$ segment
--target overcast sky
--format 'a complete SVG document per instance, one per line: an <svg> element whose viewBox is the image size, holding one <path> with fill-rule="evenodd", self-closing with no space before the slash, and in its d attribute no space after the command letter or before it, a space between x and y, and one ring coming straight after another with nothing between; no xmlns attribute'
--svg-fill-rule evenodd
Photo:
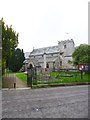
<svg viewBox="0 0 90 120"><path fill-rule="evenodd" d="M73 39L75 43L75 46L85 43L87 44L88 42L88 1L90 0L0 0L0 18L2 18L3 17L6 24L11 25L12 25L12 27L18 34L19 32L19 43L18 47L24 50L24 52L31 52L33 48L39 48L44 47L53 46L58 44L58 41L69 39Z"/></svg>

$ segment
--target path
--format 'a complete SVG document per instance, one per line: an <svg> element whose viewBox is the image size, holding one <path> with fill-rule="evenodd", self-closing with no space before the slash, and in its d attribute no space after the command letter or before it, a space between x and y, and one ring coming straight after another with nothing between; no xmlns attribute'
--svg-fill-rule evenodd
<svg viewBox="0 0 90 120"><path fill-rule="evenodd" d="M5 78L2 80L2 87L5 88L14 88L14 83L16 83L16 88L23 88L27 87L27 84L26 84L16 77L16 74L7 74L3 77Z"/></svg>

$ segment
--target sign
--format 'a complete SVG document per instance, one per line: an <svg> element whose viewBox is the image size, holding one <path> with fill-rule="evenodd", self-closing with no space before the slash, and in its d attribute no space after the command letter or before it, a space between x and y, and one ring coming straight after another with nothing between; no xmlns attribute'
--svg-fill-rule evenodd
<svg viewBox="0 0 90 120"><path fill-rule="evenodd" d="M84 65L79 65L79 70L82 71L84 70Z"/></svg>
<svg viewBox="0 0 90 120"><path fill-rule="evenodd" d="M80 71L89 72L90 72L90 64L79 64L78 68Z"/></svg>

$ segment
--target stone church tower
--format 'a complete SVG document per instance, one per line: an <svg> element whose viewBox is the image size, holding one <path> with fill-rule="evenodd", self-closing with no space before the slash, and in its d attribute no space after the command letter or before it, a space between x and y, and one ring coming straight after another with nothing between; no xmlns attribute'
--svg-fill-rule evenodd
<svg viewBox="0 0 90 120"><path fill-rule="evenodd" d="M62 61L60 61L62 65L62 68L68 68L72 67L68 62L68 61L72 61L72 53L74 52L75 46L73 39L69 40L61 41L58 42L58 46L60 50L60 54L61 58L60 60Z"/></svg>

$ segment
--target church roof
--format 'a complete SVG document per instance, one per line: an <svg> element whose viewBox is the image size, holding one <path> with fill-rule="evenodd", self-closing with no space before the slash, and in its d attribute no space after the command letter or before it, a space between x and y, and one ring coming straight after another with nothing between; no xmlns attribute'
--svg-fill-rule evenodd
<svg viewBox="0 0 90 120"><path fill-rule="evenodd" d="M58 41L58 45L54 46L46 47L35 49L34 48L32 52L31 52L29 56L43 55L44 53L49 54L53 53L54 54L55 53L62 52L64 51L60 48L59 44L62 44L60 45L64 44L63 45L65 44L71 42L73 42L74 45L74 43L73 39L68 40L70 39L66 40Z"/></svg>
<svg viewBox="0 0 90 120"><path fill-rule="evenodd" d="M34 62L33 63L36 67L40 67L40 65L38 61L36 60L38 59L30 59L29 63L30 62Z"/></svg>
<svg viewBox="0 0 90 120"><path fill-rule="evenodd" d="M40 65L38 61L36 60L38 59L30 58L32 59L27 59L23 62L26 64L29 64L27 63L32 62L36 67L40 67Z"/></svg>
<svg viewBox="0 0 90 120"><path fill-rule="evenodd" d="M30 56L33 55L41 55L42 53L42 56L45 52L46 54L59 52L59 50L58 46L52 46L50 47L46 47L42 48L34 49L33 50L30 54Z"/></svg>

